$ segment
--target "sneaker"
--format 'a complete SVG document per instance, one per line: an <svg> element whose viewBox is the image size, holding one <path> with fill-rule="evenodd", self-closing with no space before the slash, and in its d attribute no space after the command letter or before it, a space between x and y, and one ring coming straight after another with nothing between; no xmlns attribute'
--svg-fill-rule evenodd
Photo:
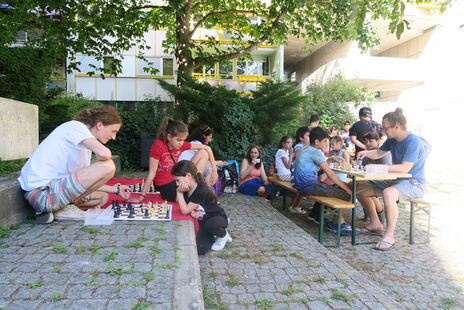
<svg viewBox="0 0 464 310"><path fill-rule="evenodd" d="M308 217L312 220L317 224L319 224L320 212L320 204L316 203L310 211L308 215Z"/></svg>
<svg viewBox="0 0 464 310"><path fill-rule="evenodd" d="M231 238L226 229L226 234L225 236L221 238L221 237L216 238L216 240L212 246L211 249L215 251L219 251L223 249L225 246L227 242L232 242L232 238Z"/></svg>
<svg viewBox="0 0 464 310"><path fill-rule="evenodd" d="M384 224L385 222L385 213L383 209L381 212L377 212L378 217L381 223Z"/></svg>
<svg viewBox="0 0 464 310"><path fill-rule="evenodd" d="M54 213L54 217L57 221L78 220L84 220L85 218L85 212L78 208L77 206L73 205L67 205L62 209L55 212Z"/></svg>
<svg viewBox="0 0 464 310"><path fill-rule="evenodd" d="M291 213L300 214L304 214L308 213L304 210L303 210L299 207L294 207L296 208L290 207L289 210Z"/></svg>
<svg viewBox="0 0 464 310"><path fill-rule="evenodd" d="M43 213L34 215L36 216L36 221L41 224L48 224L52 222L53 222L54 218L53 212L45 212Z"/></svg>
<svg viewBox="0 0 464 310"><path fill-rule="evenodd" d="M350 236L352 233L352 228L349 224L345 223L342 223L340 229L340 235L345 236ZM338 224L336 224L332 223L330 220L327 222L325 221L326 224L329 232L333 233L337 233L338 228Z"/></svg>

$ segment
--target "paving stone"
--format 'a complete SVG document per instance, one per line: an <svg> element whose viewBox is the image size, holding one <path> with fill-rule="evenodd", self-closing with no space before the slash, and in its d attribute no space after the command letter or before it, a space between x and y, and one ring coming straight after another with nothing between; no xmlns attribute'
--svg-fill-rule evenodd
<svg viewBox="0 0 464 310"><path fill-rule="evenodd" d="M119 299L117 300L110 300L107 308L109 310L130 309L134 308L134 306L138 304L138 299Z"/></svg>
<svg viewBox="0 0 464 310"><path fill-rule="evenodd" d="M91 297L93 291L93 287L85 285L76 285L70 287L68 292L66 296L67 299L78 299L78 300L82 299L86 299Z"/></svg>
<svg viewBox="0 0 464 310"><path fill-rule="evenodd" d="M15 309L35 309L40 303L40 301L36 300L32 301L28 300L16 300L14 301L13 301L8 305L8 309L14 310Z"/></svg>
<svg viewBox="0 0 464 310"><path fill-rule="evenodd" d="M68 300L61 300L63 301L59 301L53 302L53 301L42 303L39 308L39 310L54 310L70 309L71 307L72 302Z"/></svg>
<svg viewBox="0 0 464 310"><path fill-rule="evenodd" d="M146 291L145 287L123 287L120 292L120 296L123 298L144 298L146 295Z"/></svg>

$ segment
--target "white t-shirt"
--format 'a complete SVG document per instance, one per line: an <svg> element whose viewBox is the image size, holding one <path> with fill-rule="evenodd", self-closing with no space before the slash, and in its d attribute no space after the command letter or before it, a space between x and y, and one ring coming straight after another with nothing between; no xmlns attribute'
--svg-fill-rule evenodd
<svg viewBox="0 0 464 310"><path fill-rule="evenodd" d="M195 154L198 150L193 150L189 149L191 150L186 150L182 152L178 159L178 161L185 160L191 160ZM200 141L196 140L189 142L192 144L202 144Z"/></svg>
<svg viewBox="0 0 464 310"><path fill-rule="evenodd" d="M94 137L86 125L79 121L71 120L59 126L44 140L39 145L21 170L21 174L18 179L23 190L30 191L48 185L51 180L65 177L70 174L79 169L89 166L92 152L80 143L85 139Z"/></svg>
<svg viewBox="0 0 464 310"><path fill-rule="evenodd" d="M286 168L283 161L282 162L282 157L286 158L288 163L289 159L289 150L279 149L276 154L275 157L275 161L276 165L277 175L290 175L290 169Z"/></svg>

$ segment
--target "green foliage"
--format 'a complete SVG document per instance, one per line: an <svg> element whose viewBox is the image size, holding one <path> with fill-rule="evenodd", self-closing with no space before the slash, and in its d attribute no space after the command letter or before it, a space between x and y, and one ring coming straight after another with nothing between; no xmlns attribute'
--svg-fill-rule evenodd
<svg viewBox="0 0 464 310"><path fill-rule="evenodd" d="M356 108L361 103L370 103L375 101L375 93L367 91L360 87L348 83L342 76L338 75L325 83L314 83L310 84L306 91L309 99L303 106L302 119L300 120L301 124L308 125L311 114L318 114L321 119L320 126L328 128L333 125L342 127L345 120L355 121L354 115L349 111L348 102L354 102Z"/></svg>
<svg viewBox="0 0 464 310"><path fill-rule="evenodd" d="M0 97L4 97L29 103L38 104L46 101L49 97L46 88L51 73L51 69L55 64L57 60L44 50L31 47L16 47L12 48L8 46L0 44Z"/></svg>
<svg viewBox="0 0 464 310"><path fill-rule="evenodd" d="M89 100L80 95L72 96L65 93L62 93L57 96L39 104L39 118L40 136L40 140L44 139L57 127L63 123L72 120L77 113L82 109L89 108L101 105L98 101Z"/></svg>
<svg viewBox="0 0 464 310"><path fill-rule="evenodd" d="M65 246L61 245L57 245L55 246L54 246L52 250L56 253L65 253L67 252L67 248Z"/></svg>
<svg viewBox="0 0 464 310"><path fill-rule="evenodd" d="M276 145L281 136L287 134L294 134L299 124L293 121L306 98L300 94L298 89L283 82L271 81L261 83L259 89L253 93L253 97L243 96L232 90L228 90L223 87L214 87L206 83L199 82L186 75L179 75L180 86L172 85L160 80L161 86L171 93L178 103L171 111L174 118L183 120L191 130L205 123L214 128L213 140L211 144L215 157L226 160L243 158L252 144L263 145L271 143ZM272 146L267 155L266 146L263 150L266 162L274 156L276 147Z"/></svg>
<svg viewBox="0 0 464 310"><path fill-rule="evenodd" d="M280 138L281 131L286 131L286 133L293 131L292 135L295 133L298 126L294 121L297 115L298 108L307 98L301 94L298 88L283 82L269 80L261 83L257 91L252 92L253 99L250 102L250 106L253 110L255 114L254 119L254 123L259 125L261 135L260 144L276 143Z"/></svg>
<svg viewBox="0 0 464 310"><path fill-rule="evenodd" d="M8 176L10 173L15 172L20 170L27 160L27 159L12 160L8 161L2 161L0 158L0 176Z"/></svg>
<svg viewBox="0 0 464 310"><path fill-rule="evenodd" d="M118 108L118 112L122 119L123 123L119 132L118 132L116 140L112 140L107 143L107 147L111 149L112 153L120 155L122 169L135 169L140 167L141 133L157 133L159 125L164 112L156 112L156 102L150 101L141 103L133 104L123 106Z"/></svg>
<svg viewBox="0 0 464 310"><path fill-rule="evenodd" d="M41 287L43 284L44 283L40 280L39 280L34 283L27 283L26 286L27 289L35 289Z"/></svg>
<svg viewBox="0 0 464 310"><path fill-rule="evenodd" d="M165 28L166 38L162 45L169 54L175 54L179 71L192 73L194 69L203 65L236 58L245 57L263 43L274 45L283 44L289 36L294 36L304 38L309 48L318 42L332 40L339 42L345 40L356 40L364 50L379 43L370 21L380 19L390 20L389 30L399 36L408 25L403 12L407 4L418 4L431 0L337 1L295 1L279 0L267 2L259 0L233 0L225 1L207 0L195 2L184 0L167 0L163 6L153 6L146 0L121 1L87 0L83 6L81 1L68 0L64 1L23 0L12 2L14 7L3 9L2 20L0 24L0 46L6 46L15 42L18 31L28 31L28 40L25 45L39 48L58 58L63 59L68 55L83 54L92 55L102 62L104 55L118 55L134 46L140 51L150 48L144 40L144 35L151 27L156 30ZM198 44L193 33L199 28L212 29L218 25L227 29L230 43L220 46L219 40L208 38ZM121 71L121 58L116 57L110 67L106 69L95 66L87 74L116 73ZM451 0L440 3L442 12ZM69 68L77 68L76 62L69 62ZM250 18L250 16L260 16L260 21ZM39 36L39 31L30 29L42 29ZM50 18L51 12L55 18Z"/></svg>
<svg viewBox="0 0 464 310"><path fill-rule="evenodd" d="M6 229L0 226L0 238L4 238L9 236L10 232L9 229Z"/></svg>

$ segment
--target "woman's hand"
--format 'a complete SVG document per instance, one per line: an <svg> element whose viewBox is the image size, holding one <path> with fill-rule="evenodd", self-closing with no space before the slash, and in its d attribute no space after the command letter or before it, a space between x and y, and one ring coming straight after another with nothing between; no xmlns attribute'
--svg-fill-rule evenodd
<svg viewBox="0 0 464 310"><path fill-rule="evenodd" d="M224 167L224 165L225 165L229 162L221 161L216 161L216 166L219 167Z"/></svg>
<svg viewBox="0 0 464 310"><path fill-rule="evenodd" d="M193 218L198 219L200 216L200 214L194 210L193 211L192 210L190 214Z"/></svg>

